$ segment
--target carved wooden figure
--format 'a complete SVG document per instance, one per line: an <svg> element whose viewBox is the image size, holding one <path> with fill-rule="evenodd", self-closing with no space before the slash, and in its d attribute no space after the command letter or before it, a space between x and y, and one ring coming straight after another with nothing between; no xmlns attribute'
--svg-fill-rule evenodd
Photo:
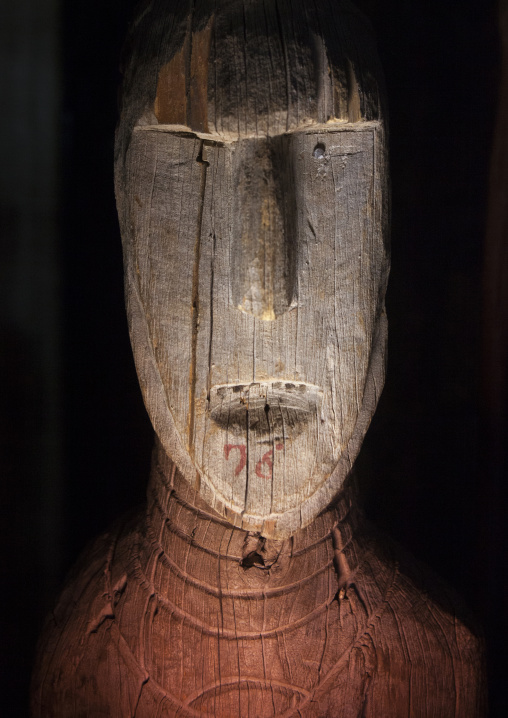
<svg viewBox="0 0 508 718"><path fill-rule="evenodd" d="M58 717L281 716L474 718L484 715L482 647L454 594L387 540L379 541L358 510L351 471L383 386L386 334L384 299L389 267L385 107L380 70L368 24L347 1L261 0L153 0L144 5L132 28L127 48L121 117L116 142L116 190L124 247L127 306L136 365L146 405L157 435L146 512L128 517L101 538L81 560L45 630L34 679L33 715Z"/></svg>

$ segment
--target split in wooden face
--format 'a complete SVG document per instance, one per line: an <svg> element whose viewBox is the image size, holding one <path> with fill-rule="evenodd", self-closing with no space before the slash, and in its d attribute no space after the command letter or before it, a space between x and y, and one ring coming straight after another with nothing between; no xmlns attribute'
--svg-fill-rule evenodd
<svg viewBox="0 0 508 718"><path fill-rule="evenodd" d="M184 132L164 125L138 127L133 134L126 159L127 200L131 225L130 280L145 319L143 335L133 332L133 343L145 341L160 384L156 388L138 360L138 368L147 406L167 453L174 453L174 441L163 441L167 430L160 427L160 391L186 458L183 472L194 482L190 460L197 471L204 496L223 512L240 516L245 527L279 535L296 530L302 522L302 506L315 515L329 502L338 480L329 482L341 458L351 459L351 442L361 414L374 344L379 342L379 319L382 314L386 257L381 228L381 173L377 170L379 126L376 122L305 129L271 138L251 137L227 143L217 137Z"/></svg>

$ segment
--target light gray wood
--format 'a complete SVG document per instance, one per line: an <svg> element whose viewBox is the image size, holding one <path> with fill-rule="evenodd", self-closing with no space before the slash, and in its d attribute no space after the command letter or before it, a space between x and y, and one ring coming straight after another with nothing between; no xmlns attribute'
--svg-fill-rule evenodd
<svg viewBox="0 0 508 718"><path fill-rule="evenodd" d="M382 129L378 122L358 125L329 124L326 130L310 128L268 140L212 141L166 127L140 127L134 134L126 157L128 213L131 219L135 287L147 325L148 345L142 345L161 380L155 386L147 380L144 387L149 411L153 392L163 393L179 440L195 465L208 500L223 513L228 508L240 516L244 526L282 537L310 521L333 498L357 454L351 443L360 415L372 415L373 403L365 392L372 380L371 356L384 353L383 340L376 335L382 319L386 258L382 221L382 196L384 183ZM339 471L333 471L343 455L348 458ZM167 411L155 421L168 425ZM383 383L376 365L378 392ZM257 292L259 306L252 304Z"/></svg>

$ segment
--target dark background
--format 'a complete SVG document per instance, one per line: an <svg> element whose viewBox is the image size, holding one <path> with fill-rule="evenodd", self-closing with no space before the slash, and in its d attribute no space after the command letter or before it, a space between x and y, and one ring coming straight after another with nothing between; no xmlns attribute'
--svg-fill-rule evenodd
<svg viewBox="0 0 508 718"><path fill-rule="evenodd" d="M135 0L20 0L0 8L0 242L0 343L1 421L0 545L2 554L1 671L3 681L1 715L26 716L28 682L35 640L45 613L51 608L64 575L83 546L124 510L143 500L153 435L141 401L129 345L123 302L121 246L114 205L112 166L119 54ZM496 3L483 0L364 0L359 3L374 22L386 75L391 117L391 165L393 190L392 273L387 303L390 323L389 368L386 388L358 463L368 514L457 588L483 622L490 645L491 716L508 716L502 657L506 638L506 500L501 491L502 467L489 464L489 440L482 411L482 274L489 168L500 65Z"/></svg>

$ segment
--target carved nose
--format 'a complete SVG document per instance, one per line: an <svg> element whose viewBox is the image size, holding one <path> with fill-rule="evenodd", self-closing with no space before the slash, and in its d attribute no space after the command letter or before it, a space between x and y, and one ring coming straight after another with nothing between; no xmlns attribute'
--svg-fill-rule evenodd
<svg viewBox="0 0 508 718"><path fill-rule="evenodd" d="M235 151L233 175L235 196L231 253L231 293L234 306L240 310L266 321L274 320L290 308L294 299L295 271L295 260L294 193L290 158L287 142L282 137L266 140L245 140L239 143Z"/></svg>

